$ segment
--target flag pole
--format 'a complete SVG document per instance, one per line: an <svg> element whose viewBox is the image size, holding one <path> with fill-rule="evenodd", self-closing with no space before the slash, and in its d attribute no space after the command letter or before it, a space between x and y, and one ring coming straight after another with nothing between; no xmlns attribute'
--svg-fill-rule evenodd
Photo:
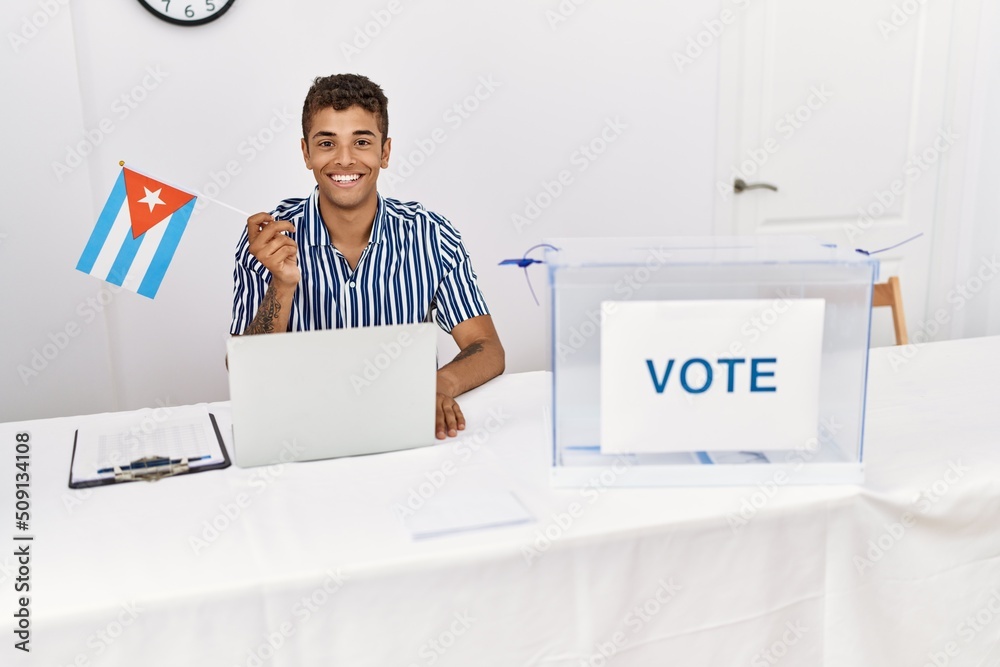
<svg viewBox="0 0 1000 667"><path fill-rule="evenodd" d="M235 207L201 193L196 190L191 191L197 196L231 210L247 218L251 217L251 215Z"/></svg>

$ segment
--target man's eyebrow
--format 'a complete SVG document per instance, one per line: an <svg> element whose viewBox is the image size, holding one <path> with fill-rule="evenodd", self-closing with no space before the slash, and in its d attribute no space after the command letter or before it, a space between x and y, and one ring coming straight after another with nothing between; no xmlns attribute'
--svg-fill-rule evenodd
<svg viewBox="0 0 1000 667"><path fill-rule="evenodd" d="M314 139L322 137L337 137L336 133L331 131L325 131L321 130L313 134L312 137ZM377 137L376 133L370 130L360 129L353 132L353 136L366 136Z"/></svg>

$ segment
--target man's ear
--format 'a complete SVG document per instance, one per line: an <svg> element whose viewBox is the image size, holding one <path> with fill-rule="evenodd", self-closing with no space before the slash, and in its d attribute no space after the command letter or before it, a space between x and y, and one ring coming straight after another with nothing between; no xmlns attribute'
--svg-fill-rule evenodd
<svg viewBox="0 0 1000 667"><path fill-rule="evenodd" d="M310 162L310 156L307 141L303 138L299 141L301 141L301 145L303 156L307 169L312 169Z"/></svg>
<svg viewBox="0 0 1000 667"><path fill-rule="evenodd" d="M391 138L386 138L386 139L382 146L381 167L383 169L387 168L391 149Z"/></svg>

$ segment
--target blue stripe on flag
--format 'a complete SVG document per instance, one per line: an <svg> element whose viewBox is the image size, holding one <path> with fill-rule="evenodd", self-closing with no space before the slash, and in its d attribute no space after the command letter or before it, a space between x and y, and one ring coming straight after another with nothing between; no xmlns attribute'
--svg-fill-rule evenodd
<svg viewBox="0 0 1000 667"><path fill-rule="evenodd" d="M110 283L120 286L122 285L129 270L146 234L144 233L134 239L131 233L126 233L123 241L118 253L106 279Z"/></svg>
<svg viewBox="0 0 1000 667"><path fill-rule="evenodd" d="M188 203L173 214L138 290L138 294L151 298L155 297L166 270L174 254L194 208L197 199L193 198Z"/></svg>
<svg viewBox="0 0 1000 667"><path fill-rule="evenodd" d="M126 199L126 191L123 169L114 185L107 201L76 268L85 273L90 273L95 263L117 217Z"/></svg>

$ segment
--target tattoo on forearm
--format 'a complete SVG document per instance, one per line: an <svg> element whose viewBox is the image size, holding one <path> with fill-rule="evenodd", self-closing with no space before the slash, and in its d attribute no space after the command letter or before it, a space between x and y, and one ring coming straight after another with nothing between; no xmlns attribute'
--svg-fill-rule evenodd
<svg viewBox="0 0 1000 667"><path fill-rule="evenodd" d="M453 361L459 361L470 357L482 351L483 347L482 343L476 342L461 350L455 357Z"/></svg>
<svg viewBox="0 0 1000 667"><path fill-rule="evenodd" d="M278 316L281 306L273 290L269 288L265 294L263 301L254 319L244 333L251 334L273 333L274 329L274 321Z"/></svg>

